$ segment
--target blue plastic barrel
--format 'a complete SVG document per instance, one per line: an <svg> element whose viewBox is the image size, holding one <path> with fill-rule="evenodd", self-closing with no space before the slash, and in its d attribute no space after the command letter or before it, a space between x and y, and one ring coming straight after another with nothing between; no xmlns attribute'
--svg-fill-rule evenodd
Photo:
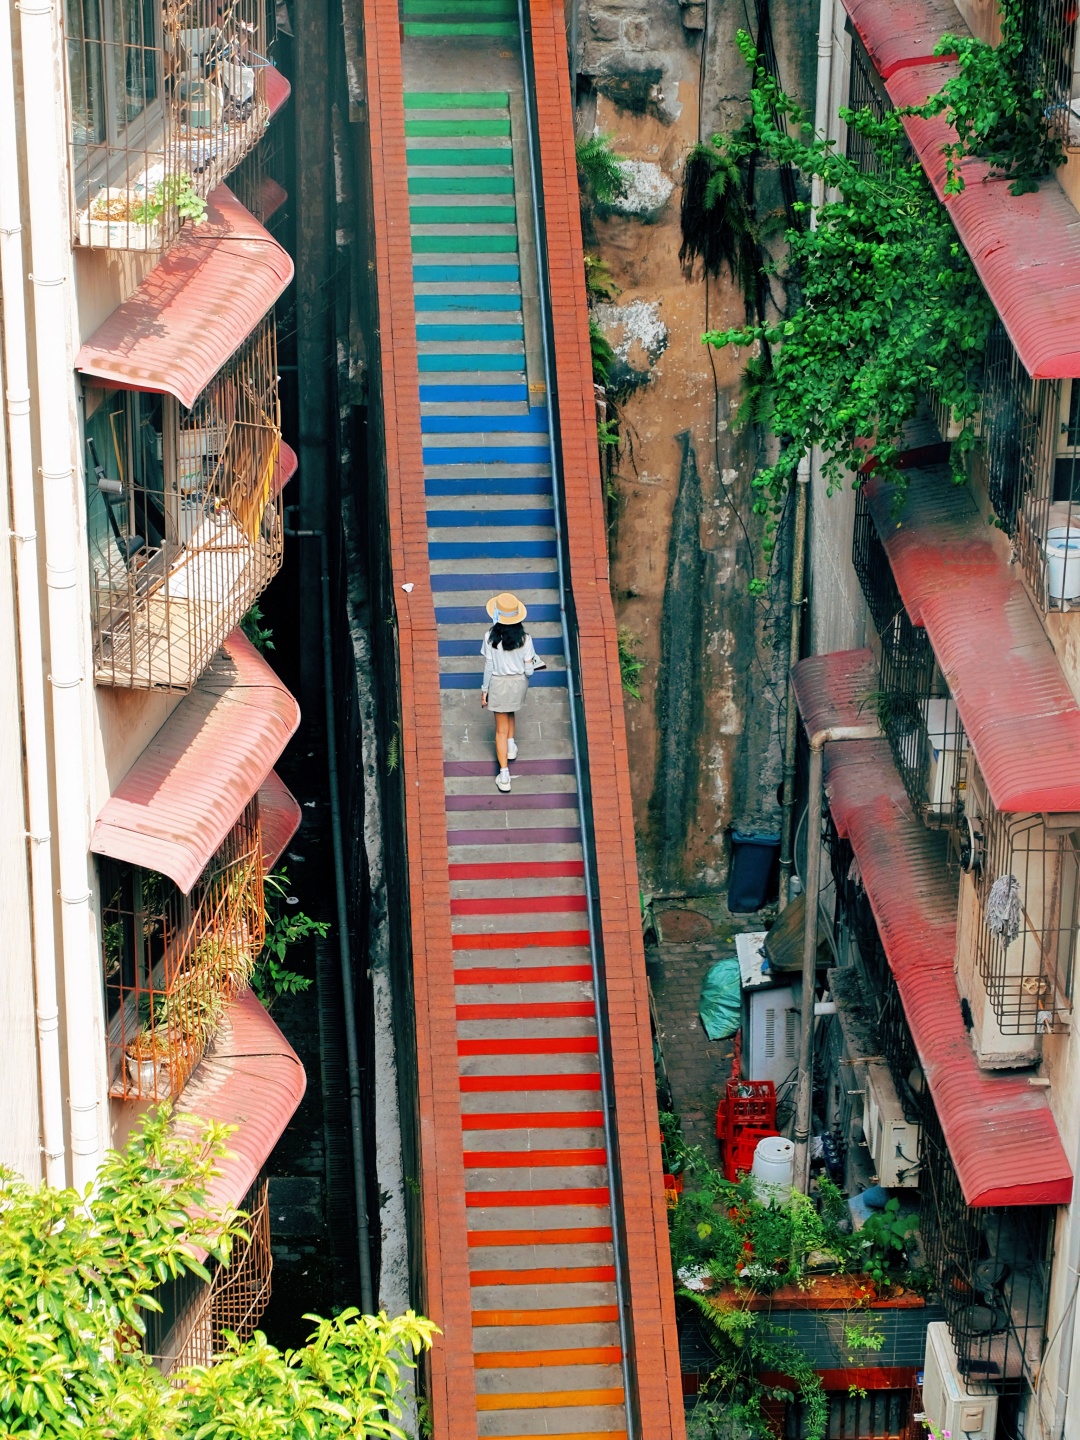
<svg viewBox="0 0 1080 1440"><path fill-rule="evenodd" d="M777 895L780 837L776 834L751 834L733 830L731 838L731 862L729 874L728 908L731 913L754 913Z"/></svg>

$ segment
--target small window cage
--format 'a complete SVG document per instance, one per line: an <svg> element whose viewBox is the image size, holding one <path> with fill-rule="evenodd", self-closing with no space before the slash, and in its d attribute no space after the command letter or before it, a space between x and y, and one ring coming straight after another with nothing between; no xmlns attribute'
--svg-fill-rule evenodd
<svg viewBox="0 0 1080 1440"><path fill-rule="evenodd" d="M188 411L171 399L130 392L95 392L99 403L87 412L87 502L97 683L134 688L190 689L227 637L280 568L283 542L281 500L276 480L280 443L276 334L272 317L266 318Z"/></svg>
<svg viewBox="0 0 1080 1440"><path fill-rule="evenodd" d="M857 493L853 537L852 562L876 629L880 636L888 633L896 617L904 608L888 557L872 516L865 490L860 487Z"/></svg>
<svg viewBox="0 0 1080 1440"><path fill-rule="evenodd" d="M196 218L199 205L258 142L270 118L265 96L265 22L262 0L65 0L67 67L71 115L71 149L75 194L75 239L79 245L117 249L158 250L168 246L185 218Z"/></svg>
<svg viewBox="0 0 1080 1440"><path fill-rule="evenodd" d="M1041 92L1045 112L1063 144L1080 145L1080 116L1071 104L1080 92L1074 67L1077 35L1077 0L1024 0L1021 9L1021 27L1024 44L1019 63L1023 79L1033 88Z"/></svg>
<svg viewBox="0 0 1080 1440"><path fill-rule="evenodd" d="M945 1311L963 1375L971 1381L986 1382L1002 1392L1015 1392L1036 1378L1042 1353L1053 1249L1053 1207L1044 1206L1010 1207L970 1207L966 1203L937 1118L931 1106L923 1126L923 1166L920 1175L920 1236Z"/></svg>
<svg viewBox="0 0 1080 1440"><path fill-rule="evenodd" d="M285 197L286 163L285 131L281 125L270 127L263 141L248 154L230 177L229 187L243 206L276 237L279 233L281 206Z"/></svg>
<svg viewBox="0 0 1080 1440"><path fill-rule="evenodd" d="M239 1207L251 1217L242 1226L248 1238L234 1240L229 1266L214 1264L209 1285L189 1275L160 1288L156 1295L163 1312L147 1312L146 1350L166 1372L194 1365L208 1365L225 1349L224 1332L234 1333L242 1344L250 1338L270 1299L272 1264L267 1180L258 1178Z"/></svg>
<svg viewBox="0 0 1080 1440"><path fill-rule="evenodd" d="M160 1101L178 1095L217 1029L225 1006L248 986L265 937L262 852L257 799L252 801L188 896L161 874L108 860L101 861L103 904L103 959L108 1018L110 1093L116 1098Z"/></svg>
<svg viewBox="0 0 1080 1440"><path fill-rule="evenodd" d="M848 107L854 112L867 111L878 121L883 119L886 111L893 108L860 39L853 34L851 41L851 56ZM876 148L856 130L849 126L847 131L846 154L848 159L866 174L880 173L883 168Z"/></svg>
<svg viewBox="0 0 1080 1440"><path fill-rule="evenodd" d="M1052 1032L1071 1015L1080 890L1080 833L1068 827L1076 818L1051 816L1001 814L992 807L980 779L975 779L969 811L973 851L972 866L980 915L975 927L975 959L1000 1030L1004 1035L1034 1035Z"/></svg>

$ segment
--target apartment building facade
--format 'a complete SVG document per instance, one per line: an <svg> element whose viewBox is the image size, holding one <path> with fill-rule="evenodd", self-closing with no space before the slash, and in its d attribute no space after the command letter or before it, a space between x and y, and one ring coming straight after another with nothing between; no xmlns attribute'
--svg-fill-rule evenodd
<svg viewBox="0 0 1080 1440"><path fill-rule="evenodd" d="M904 437L902 497L867 472L852 489L830 497L815 478L811 504L809 654L794 670L802 730L824 749L822 926L830 935L835 964L826 981L838 1010L825 1044L824 1117L846 1146L845 1179L853 1191L878 1182L920 1215L920 1246L945 1317L927 1342L919 1412L952 1435L1061 1438L1080 1433L1080 1348L1074 1344L1080 1221L1072 1196L1080 1139L1080 1050L1072 1025L1080 894L1080 213L1076 5L1049 0L1027 8L1025 66L1044 89L1068 159L1058 172L1019 198L979 160L964 161L965 190L946 199L942 120L905 119L909 142L973 261L997 316L986 357L977 445L963 487L951 484L948 461L954 428L932 394ZM831 138L847 147L840 107L886 109L921 104L957 71L933 50L946 31L997 40L997 5L976 0L839 0L823 5L820 83L828 87ZM878 739L821 738L876 719Z"/></svg>
<svg viewBox="0 0 1080 1440"><path fill-rule="evenodd" d="M299 824L300 808L272 768L299 723L299 706L239 625L282 564L284 488L298 467L281 433L274 307L293 277L292 259L270 231L282 202L280 114L290 86L274 63L275 10L258 0L36 0L0 8L0 305L3 326L2 524L10 538L0 557L0 871L6 958L0 982L5 1022L0 1160L32 1179L86 1187L107 1149L122 1142L146 1108L169 1099L184 1113L237 1126L213 1199L252 1208L251 1245L208 1287L172 1286L148 1348L168 1360L207 1358L222 1324L247 1334L267 1302L270 1264L264 1162L304 1094L304 1068L248 985L264 934L263 881Z"/></svg>

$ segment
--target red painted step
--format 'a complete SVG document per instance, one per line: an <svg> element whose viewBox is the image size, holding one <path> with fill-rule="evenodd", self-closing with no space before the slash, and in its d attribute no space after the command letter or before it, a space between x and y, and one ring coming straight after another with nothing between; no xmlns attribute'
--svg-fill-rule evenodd
<svg viewBox="0 0 1080 1440"><path fill-rule="evenodd" d="M600 1079L598 1071L580 1074L528 1075L509 1074L505 1075L459 1076L459 1089L465 1093L475 1093L562 1090L600 1091Z"/></svg>
<svg viewBox="0 0 1080 1440"><path fill-rule="evenodd" d="M458 1054L464 1056L547 1054L575 1054L598 1053L598 1042L595 1036L578 1037L526 1038L458 1040Z"/></svg>
<svg viewBox="0 0 1080 1440"><path fill-rule="evenodd" d="M575 1002L557 1002L502 1004L459 1004L456 1008L457 1019L461 1021L480 1020L566 1018L586 1018L595 1016L595 1007L592 1001Z"/></svg>
<svg viewBox="0 0 1080 1440"><path fill-rule="evenodd" d="M588 947L589 942L589 930L517 932L474 934L460 934L452 936L452 947L456 950Z"/></svg>
<svg viewBox="0 0 1080 1440"><path fill-rule="evenodd" d="M593 979L592 965L573 965L568 966L484 967L459 968L454 971L454 981L456 985L476 984L509 984L589 982Z"/></svg>
<svg viewBox="0 0 1080 1440"><path fill-rule="evenodd" d="M495 915L525 913L561 913L582 912L586 910L586 897L582 895L558 895L560 896L506 897L493 897L451 900L451 915Z"/></svg>
<svg viewBox="0 0 1080 1440"><path fill-rule="evenodd" d="M462 1129L468 1131L527 1129L553 1129L598 1128L603 1124L602 1110L565 1112L551 1111L517 1111L480 1114L466 1114L462 1116Z"/></svg>
<svg viewBox="0 0 1080 1440"><path fill-rule="evenodd" d="M584 873L584 861L537 861L470 863L453 863L448 866L450 880L515 879L520 878L561 878L582 877Z"/></svg>

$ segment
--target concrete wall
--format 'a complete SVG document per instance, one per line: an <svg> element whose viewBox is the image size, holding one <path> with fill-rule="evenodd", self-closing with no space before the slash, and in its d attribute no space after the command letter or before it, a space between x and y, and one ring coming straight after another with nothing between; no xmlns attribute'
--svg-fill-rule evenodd
<svg viewBox="0 0 1080 1440"><path fill-rule="evenodd" d="M688 277L679 261L681 190L686 156L700 138L736 127L748 109L749 74L733 41L745 17L742 7L682 5L676 0L588 0L579 11L578 134L605 132L635 173L634 199L623 211L596 219L585 248L605 260L620 293L594 313L637 385L621 406L622 446L610 480L612 581L619 625L633 637L644 660L640 701L625 697L639 859L646 884L663 889L714 890L726 879L728 828L775 831L780 770L777 715L783 697L788 614L783 545L769 597L756 602L747 591L751 576L764 574L759 520L750 514L750 480L764 460L760 436L732 429L746 354L704 349L702 331L745 323L743 299L725 275L706 284L698 268ZM773 23L783 83L807 102L813 85L816 8L807 0L774 6ZM774 174L762 171L757 199L765 209L780 204Z"/></svg>

